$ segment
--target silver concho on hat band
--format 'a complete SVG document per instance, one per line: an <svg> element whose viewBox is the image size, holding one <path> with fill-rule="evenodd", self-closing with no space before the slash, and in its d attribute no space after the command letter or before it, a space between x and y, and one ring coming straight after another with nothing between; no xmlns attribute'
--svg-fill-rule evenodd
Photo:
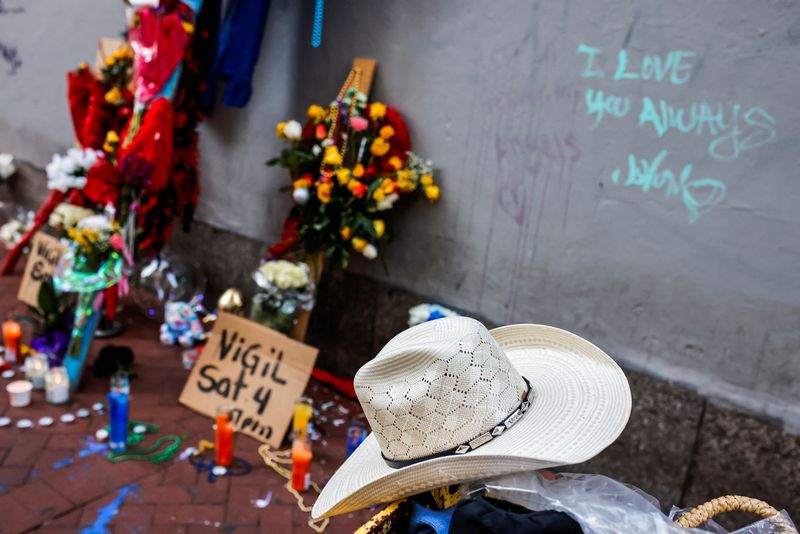
<svg viewBox="0 0 800 534"><path fill-rule="evenodd" d="M523 394L519 405L503 420L491 429L468 441L453 448L437 453L419 458L404 460L395 460L389 459L381 453L382 458L389 467L396 468L401 468L425 461L446 456L457 455L463 455L484 445L505 432L516 424L530 408L531 404L531 385L527 378L522 377L527 387L526 391Z"/></svg>

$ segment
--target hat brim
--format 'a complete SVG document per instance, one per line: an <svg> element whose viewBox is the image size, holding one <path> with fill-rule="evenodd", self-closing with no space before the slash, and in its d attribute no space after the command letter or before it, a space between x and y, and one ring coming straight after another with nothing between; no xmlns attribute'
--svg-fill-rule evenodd
<svg viewBox="0 0 800 534"><path fill-rule="evenodd" d="M436 458L398 469L391 468L383 461L377 439L371 434L334 474L321 493L312 510L313 518L328 517L395 500L452 484L518 472L579 463L592 458L612 443L624 429L630 415L631 395L627 379L618 365L600 349L577 335L549 326L522 324L502 327L489 331L521 375L530 381L533 397L530 409L511 429L480 447L463 455Z"/></svg>

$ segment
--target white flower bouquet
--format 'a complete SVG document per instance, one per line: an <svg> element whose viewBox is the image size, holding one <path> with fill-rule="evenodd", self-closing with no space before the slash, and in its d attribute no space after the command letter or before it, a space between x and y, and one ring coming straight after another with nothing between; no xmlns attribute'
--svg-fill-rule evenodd
<svg viewBox="0 0 800 534"><path fill-rule="evenodd" d="M54 154L52 160L46 167L46 171L48 179L48 189L66 192L70 189L82 189L86 183L86 176L89 169L93 166L101 152L91 149L69 148L65 155Z"/></svg>
<svg viewBox="0 0 800 534"><path fill-rule="evenodd" d="M258 269L253 273L253 278L259 289L253 298L250 316L251 320L288 335L296 324L298 314L301 309L309 310L313 308L314 302L314 287L309 266L301 262L296 263L284 260L270 260L262 263Z"/></svg>

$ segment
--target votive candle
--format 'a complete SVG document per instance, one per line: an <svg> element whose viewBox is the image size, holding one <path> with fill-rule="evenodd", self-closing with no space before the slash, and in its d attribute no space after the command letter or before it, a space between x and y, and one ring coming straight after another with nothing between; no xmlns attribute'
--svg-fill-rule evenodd
<svg viewBox="0 0 800 534"><path fill-rule="evenodd" d="M232 407L229 405L221 405L217 410L215 422L216 427L215 432L215 464L219 466L229 467L233 461L234 437L234 429L232 421Z"/></svg>
<svg viewBox="0 0 800 534"><path fill-rule="evenodd" d="M20 345L21 331L20 323L10 318L2 324L3 337L5 348L5 359L10 363L17 363Z"/></svg>
<svg viewBox="0 0 800 534"><path fill-rule="evenodd" d="M69 390L70 386L68 374L65 367L55 367L46 372L45 377L45 396L48 403L55 404L63 404L67 402L69 398Z"/></svg>
<svg viewBox="0 0 800 534"><path fill-rule="evenodd" d="M26 378L33 384L33 388L39 390L44 389L45 385L45 377L49 367L47 359L43 354L35 354L25 359L25 370Z"/></svg>

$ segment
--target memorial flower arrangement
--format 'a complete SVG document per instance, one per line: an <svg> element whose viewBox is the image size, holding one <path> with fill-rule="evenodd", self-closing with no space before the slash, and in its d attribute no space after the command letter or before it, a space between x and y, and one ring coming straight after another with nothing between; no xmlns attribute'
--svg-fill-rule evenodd
<svg viewBox="0 0 800 534"><path fill-rule="evenodd" d="M45 167L48 181L47 185L48 189L66 192L71 189L82 189L86 184L88 171L96 162L101 152L93 149L69 148L65 155L54 154L50 163Z"/></svg>
<svg viewBox="0 0 800 534"><path fill-rule="evenodd" d="M298 313L302 309L311 310L314 303L314 287L309 266L301 262L297 263L284 260L265 261L253 274L253 278L259 289L253 298L250 318L254 321L285 334L289 334L295 325Z"/></svg>
<svg viewBox="0 0 800 534"><path fill-rule="evenodd" d="M294 204L284 225L281 241L269 249L271 255L279 256L300 247L308 254L325 253L327 257L338 257L346 264L352 252L373 260L391 236L391 229L384 216L404 195L421 194L431 202L439 200L440 190L434 179L432 163L411 152L411 145L407 126L397 110L380 102L368 103L364 94L350 87L326 108L316 105L309 106L305 126L293 120L277 124L276 135L289 145L275 158L266 163L271 166L278 165L288 169L292 183L286 189L291 191Z"/></svg>

